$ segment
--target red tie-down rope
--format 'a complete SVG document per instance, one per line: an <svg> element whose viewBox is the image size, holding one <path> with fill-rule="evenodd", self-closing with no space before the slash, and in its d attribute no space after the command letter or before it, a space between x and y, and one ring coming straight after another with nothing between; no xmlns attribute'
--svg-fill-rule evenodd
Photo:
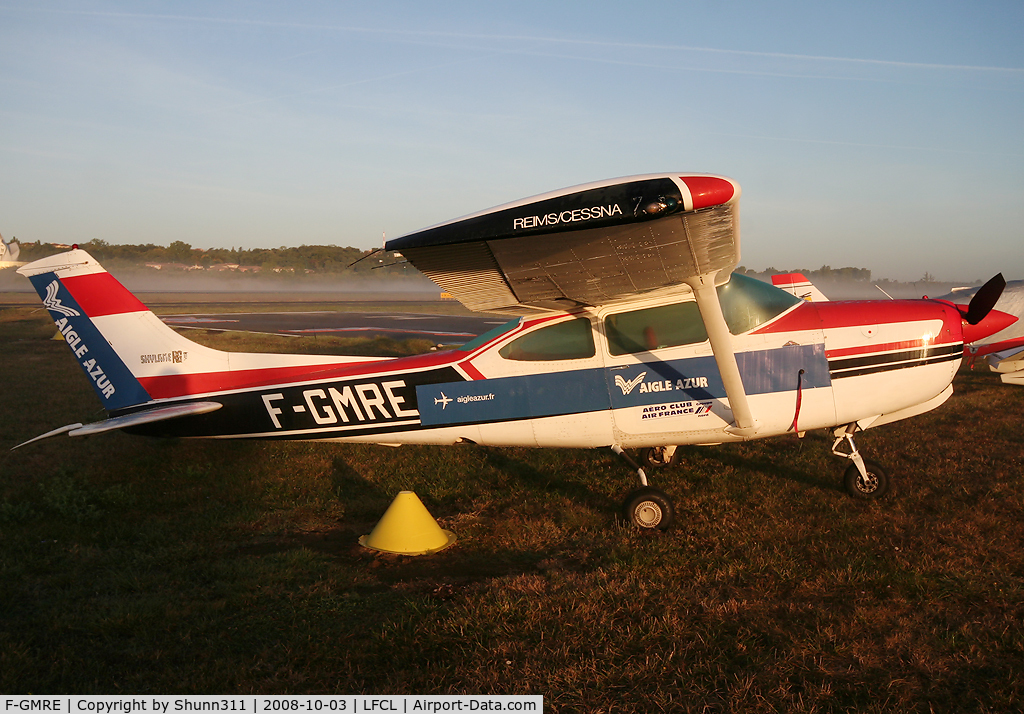
<svg viewBox="0 0 1024 714"><path fill-rule="evenodd" d="M790 429L798 434L799 434L798 422L802 401L802 377L805 372L805 369L800 369L798 373L798 378L796 404L794 418Z"/></svg>

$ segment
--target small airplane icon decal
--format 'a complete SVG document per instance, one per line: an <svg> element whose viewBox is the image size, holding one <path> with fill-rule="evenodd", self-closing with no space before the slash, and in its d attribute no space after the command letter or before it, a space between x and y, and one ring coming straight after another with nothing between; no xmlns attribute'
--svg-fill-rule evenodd
<svg viewBox="0 0 1024 714"><path fill-rule="evenodd" d="M449 398L441 391L441 398L435 398L434 401L435 405L441 403L443 411L446 408L447 404L453 401L453 400Z"/></svg>

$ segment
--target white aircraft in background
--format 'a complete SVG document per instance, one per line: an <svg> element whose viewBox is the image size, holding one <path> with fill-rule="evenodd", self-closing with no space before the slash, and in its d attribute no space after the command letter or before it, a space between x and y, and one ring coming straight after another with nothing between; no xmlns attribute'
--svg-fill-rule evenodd
<svg viewBox="0 0 1024 714"><path fill-rule="evenodd" d="M9 242L3 240L2 236L0 236L0 269L23 266L25 262L18 262L18 258L20 254L20 245L14 238Z"/></svg>
<svg viewBox="0 0 1024 714"><path fill-rule="evenodd" d="M833 431L833 453L850 461L843 480L851 496L876 499L888 490L888 476L881 466L860 456L853 434L933 410L948 399L965 344L1004 328L1013 318L993 310L1003 281L998 275L963 308L937 299L809 303L759 280L731 274L739 259L739 186L729 178L674 172L621 178L573 187L510 203L390 240L386 244L472 310L522 315L456 349L397 359L228 353L196 345L164 324L85 252L75 249L22 266L108 412L107 420L58 428L31 441L64 433L77 437L117 429L150 436L322 440L369 443L611 448L636 470L640 486L625 498L624 516L640 528L665 529L673 520L673 504L665 493L648 485L646 473L624 451L637 448L648 466L672 462L677 445L737 442L823 428Z"/></svg>
<svg viewBox="0 0 1024 714"><path fill-rule="evenodd" d="M970 344L966 348L966 354L971 363L977 358L984 356L991 370L1000 374L1001 381L1008 384L1024 385L1024 321L1018 321L995 333ZM996 304L998 310L1020 318L1024 316L1024 280L1009 281L1006 287ZM958 304L968 303L981 288L969 287L967 288L956 288L948 294L936 298Z"/></svg>

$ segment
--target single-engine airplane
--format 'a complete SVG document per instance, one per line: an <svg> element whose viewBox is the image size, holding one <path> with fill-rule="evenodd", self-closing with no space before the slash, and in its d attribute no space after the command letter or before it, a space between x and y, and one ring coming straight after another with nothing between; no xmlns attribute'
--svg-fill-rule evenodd
<svg viewBox="0 0 1024 714"><path fill-rule="evenodd" d="M635 469L640 486L625 499L625 517L640 528L666 529L673 520L672 500L648 484L646 472L624 450L639 449L646 466L670 463L677 445L735 442L815 429L832 429L834 454L848 458L845 487L855 497L875 498L887 492L888 476L881 466L863 458L854 443L854 433L938 408L949 396L965 343L1002 327L1008 318L991 311L1001 289L998 275L966 307L930 300L810 303L763 282L731 273L739 260L739 185L721 176L673 173L627 177L577 186L510 203L396 238L385 243L472 310L521 315L457 349L395 359L227 353L197 345L170 329L85 252L76 249L36 261L18 270L30 279L108 412L107 420L58 428L31 441L64 433L81 436L119 429L152 436L325 440L390 444L476 444L498 446L609 447Z"/></svg>

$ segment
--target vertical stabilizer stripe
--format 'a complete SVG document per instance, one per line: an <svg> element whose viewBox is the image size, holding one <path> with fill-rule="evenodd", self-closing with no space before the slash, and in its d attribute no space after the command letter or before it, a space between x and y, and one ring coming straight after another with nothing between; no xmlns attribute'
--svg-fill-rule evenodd
<svg viewBox="0 0 1024 714"><path fill-rule="evenodd" d="M106 315L148 311L147 307L133 295L111 275L105 272L63 278L61 282L77 303L88 316L93 318Z"/></svg>

